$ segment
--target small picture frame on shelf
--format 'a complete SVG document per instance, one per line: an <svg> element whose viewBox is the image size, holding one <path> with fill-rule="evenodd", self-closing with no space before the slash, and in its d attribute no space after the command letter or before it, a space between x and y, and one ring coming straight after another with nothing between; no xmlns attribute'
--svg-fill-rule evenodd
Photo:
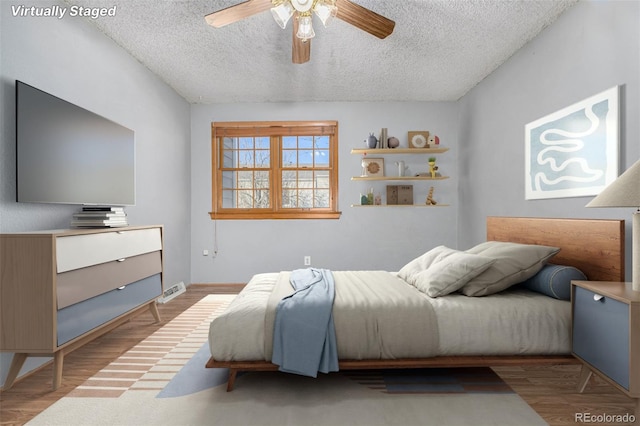
<svg viewBox="0 0 640 426"><path fill-rule="evenodd" d="M364 158L362 161L362 177L384 177L384 158Z"/></svg>
<svg viewBox="0 0 640 426"><path fill-rule="evenodd" d="M430 133L427 131L408 131L408 144L409 148L422 149L429 148L429 144L428 142Z"/></svg>

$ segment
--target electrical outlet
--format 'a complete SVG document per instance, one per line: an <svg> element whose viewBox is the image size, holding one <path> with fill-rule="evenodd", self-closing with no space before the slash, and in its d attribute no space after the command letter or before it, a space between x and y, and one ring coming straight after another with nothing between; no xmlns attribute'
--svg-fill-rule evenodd
<svg viewBox="0 0 640 426"><path fill-rule="evenodd" d="M311 264L311 256L304 256L304 265L306 266L310 266Z"/></svg>
<svg viewBox="0 0 640 426"><path fill-rule="evenodd" d="M209 251L206 249L204 249L202 253L203 256L207 256L209 255Z"/></svg>

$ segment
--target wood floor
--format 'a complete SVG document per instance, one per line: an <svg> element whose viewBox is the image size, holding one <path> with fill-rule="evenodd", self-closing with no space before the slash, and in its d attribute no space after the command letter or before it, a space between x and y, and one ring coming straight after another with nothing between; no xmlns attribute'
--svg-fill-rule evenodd
<svg viewBox="0 0 640 426"><path fill-rule="evenodd" d="M56 391L51 391L52 369L51 363L18 382L10 389L0 393L0 425L19 425L24 424L103 368L116 358L131 348L206 295L213 293L236 293L240 287L236 286L191 285L186 292L164 305L159 305L162 322L154 325L152 316L147 312L65 357L63 380L62 386ZM585 392L581 394L576 391L580 369L578 365L504 367L493 368L533 409L551 425L576 425L576 413L589 413L593 415L622 415L634 412L635 402L599 378L592 378Z"/></svg>

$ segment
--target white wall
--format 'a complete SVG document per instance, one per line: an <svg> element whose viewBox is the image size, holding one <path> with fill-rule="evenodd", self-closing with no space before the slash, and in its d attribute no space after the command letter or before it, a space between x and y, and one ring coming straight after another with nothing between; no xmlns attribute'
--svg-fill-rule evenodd
<svg viewBox="0 0 640 426"><path fill-rule="evenodd" d="M456 103L355 103L291 103L200 105L192 105L192 259L191 266L193 282L246 282L254 273L279 271L303 267L303 255L311 255L313 266L335 269L377 269L396 270L415 257L427 250L441 244L455 247L457 236L458 137L457 133L458 113ZM339 124L339 207L343 215L337 220L220 220L214 223L207 213L211 211L211 123L215 121L260 121L265 120L337 120ZM373 187L376 192L386 193L386 185L404 182L369 182L351 181L351 177L361 175L361 156L349 154L352 148L363 148L365 139L370 132L378 133L382 127L387 127L389 134L399 138L402 146L407 147L407 132L411 130L429 130L436 133L451 151L439 156L440 171L452 178L434 183L436 200L452 207L432 208L389 207L385 208L354 208L349 205L359 203L359 194ZM398 175L394 162L402 159L411 165L412 172L427 171L427 156L410 157L387 155L385 159L385 174L393 176ZM429 181L413 182L415 202L424 202L430 185ZM213 251L217 233L218 251L217 257L201 255L203 249Z"/></svg>
<svg viewBox="0 0 640 426"><path fill-rule="evenodd" d="M588 209L584 207L593 197L583 197L524 201L524 128L525 124L614 86L621 85L621 125L620 168L622 172L640 158L640 43L640 1L583 1L567 11L555 22L463 98L460 103L460 161L459 246L466 247L483 240L485 236L484 217L492 215L626 219L627 223L627 252L630 253L631 231L630 225L632 209ZM630 279L630 261L627 255L627 278Z"/></svg>
<svg viewBox="0 0 640 426"><path fill-rule="evenodd" d="M15 203L15 79L20 80L95 112L134 130L136 134L137 205L126 208L131 225L165 224L165 284L170 285L180 281L190 283L189 258L189 178L190 112L188 103L111 40L81 18L56 18L12 17L10 5L19 3L1 1L0 6L0 103L1 136L0 151L0 232L13 232L67 228L78 206L27 204ZM0 357L0 378L3 384L12 354L2 353ZM23 372L42 363L42 359L28 360ZM59 3L31 1L29 5L45 6Z"/></svg>

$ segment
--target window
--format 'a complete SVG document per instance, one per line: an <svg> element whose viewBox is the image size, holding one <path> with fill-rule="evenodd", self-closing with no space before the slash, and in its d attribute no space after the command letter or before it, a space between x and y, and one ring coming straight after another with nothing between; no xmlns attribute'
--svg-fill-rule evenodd
<svg viewBox="0 0 640 426"><path fill-rule="evenodd" d="M338 190L337 121L322 122L226 122L212 123L212 173L213 207L210 215L212 219L332 219L341 217L337 208Z"/></svg>

